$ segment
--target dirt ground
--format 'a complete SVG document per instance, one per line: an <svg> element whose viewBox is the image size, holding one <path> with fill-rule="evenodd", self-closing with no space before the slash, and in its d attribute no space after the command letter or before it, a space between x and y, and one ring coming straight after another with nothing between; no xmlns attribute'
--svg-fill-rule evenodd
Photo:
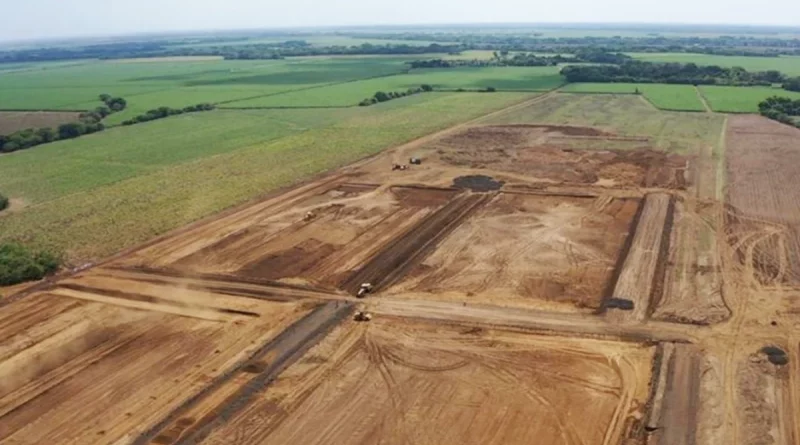
<svg viewBox="0 0 800 445"><path fill-rule="evenodd" d="M7 135L22 130L31 128L35 129L48 127L49 128L55 128L62 124L77 121L80 113L74 112L58 112L32 111L28 112L18 111L0 111L0 135Z"/></svg>
<svg viewBox="0 0 800 445"><path fill-rule="evenodd" d="M410 444L524 444L535 438L542 443L563 444L574 443L619 444L642 409L647 393L652 347L591 340L567 340L476 328L452 328L385 318L368 324L347 323L314 348L230 423L211 434L204 443L217 444L301 443L306 444L343 443L352 444L385 443Z"/></svg>
<svg viewBox="0 0 800 445"><path fill-rule="evenodd" d="M17 289L0 300L0 442L14 444L376 444L524 443L636 445L800 444L800 290L794 281L796 207L791 189L800 132L754 117L732 115L718 145L690 145L669 136L568 125L487 125L481 121L453 127L191 225L83 270ZM555 92L509 108L508 112L543 106ZM685 147L681 156L653 148L673 145ZM766 347L786 352L777 359L762 352Z"/></svg>
<svg viewBox="0 0 800 445"><path fill-rule="evenodd" d="M800 130L757 116L736 116L730 118L728 129L728 213L729 236L737 239L741 256L752 255L752 260L762 280L800 283L800 192L793 186L800 171L800 151L798 147Z"/></svg>
<svg viewBox="0 0 800 445"><path fill-rule="evenodd" d="M577 308L599 309L606 291L605 287L612 276L639 204L638 199L578 198L501 193L465 222L433 253L409 272L406 278L387 292L392 297L401 297L407 293L424 293L427 299L452 299L480 303L544 306L556 310L573 310Z"/></svg>

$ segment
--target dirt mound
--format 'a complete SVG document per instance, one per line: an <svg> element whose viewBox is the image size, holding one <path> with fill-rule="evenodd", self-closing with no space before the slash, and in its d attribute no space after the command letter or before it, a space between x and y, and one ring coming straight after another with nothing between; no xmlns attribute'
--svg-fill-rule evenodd
<svg viewBox="0 0 800 445"><path fill-rule="evenodd" d="M453 182L453 188L469 189L475 192L485 192L499 190L504 185L504 181L497 181L491 177L483 175L469 175L455 178Z"/></svg>

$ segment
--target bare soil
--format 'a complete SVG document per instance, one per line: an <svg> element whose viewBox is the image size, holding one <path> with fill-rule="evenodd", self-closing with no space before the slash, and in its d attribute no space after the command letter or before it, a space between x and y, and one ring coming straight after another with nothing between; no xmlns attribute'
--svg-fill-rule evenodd
<svg viewBox="0 0 800 445"><path fill-rule="evenodd" d="M710 146L684 157L651 149L653 135L621 136L591 127L527 125L482 126L476 121L412 142L167 235L83 271L75 271L14 292L0 300L0 442L14 444L359 444L510 444L521 443L629 445L791 444L800 438L800 292L793 280L796 251L793 231L800 209L791 202L799 133L758 118L736 116L727 134L728 202L723 203L720 151ZM785 365L773 365L758 350L776 344L787 353ZM633 302L632 310L604 310L611 298ZM552 93L508 109L536 107ZM396 170L411 157L422 158L422 164ZM367 311L372 321L354 321L354 311ZM363 283L372 283L372 293L355 298Z"/></svg>
<svg viewBox="0 0 800 445"><path fill-rule="evenodd" d="M743 259L750 260L764 282L783 282L800 283L800 190L793 186L800 174L800 130L759 116L734 116L729 119L727 140L728 194L729 211L727 215L729 235L733 239L732 244L736 244Z"/></svg>
<svg viewBox="0 0 800 445"><path fill-rule="evenodd" d="M646 398L652 348L593 340L565 340L484 329L445 327L384 317L367 324L346 323L292 367L237 418L213 432L204 443L213 444L299 443L396 444L529 444L533 438L544 443L578 443L617 444L624 437Z"/></svg>
<svg viewBox="0 0 800 445"><path fill-rule="evenodd" d="M80 113L76 112L29 111L0 111L0 135L7 135L18 131L27 129L50 128L54 128L66 123L77 121Z"/></svg>

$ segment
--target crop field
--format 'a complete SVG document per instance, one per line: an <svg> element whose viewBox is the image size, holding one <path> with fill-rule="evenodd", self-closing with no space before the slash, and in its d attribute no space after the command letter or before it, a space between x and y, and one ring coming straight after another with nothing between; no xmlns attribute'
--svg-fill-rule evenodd
<svg viewBox="0 0 800 445"><path fill-rule="evenodd" d="M429 93L373 106L331 110L222 110L139 125L165 132L128 149L72 148L73 162L90 160L142 169L131 176L65 195L35 183L24 156L6 171L22 173L5 186L38 191L27 208L0 218L0 233L67 247L75 260L92 262L0 299L0 443L160 444L524 444L675 445L736 444L794 445L800 437L800 317L792 235L796 207L787 188L796 161L790 128L753 116L726 117L710 113L663 112L634 95L541 93ZM199 155L187 148L213 137L213 129L182 146L166 131L199 118L205 125L242 115L237 142L207 144ZM115 129L74 141L80 143L128 129ZM158 151L159 136L173 148Z"/></svg>
<svg viewBox="0 0 800 445"><path fill-rule="evenodd" d="M56 127L64 123L72 122L78 120L79 113L71 112L6 112L0 111L0 135L7 135L24 129L46 127Z"/></svg>
<svg viewBox="0 0 800 445"><path fill-rule="evenodd" d="M788 91L782 89L766 87L737 87L715 86L703 86L699 87L712 109L717 112L736 113L758 113L758 104L769 97L774 96L788 97L796 100L800 98L800 93Z"/></svg>
<svg viewBox="0 0 800 445"><path fill-rule="evenodd" d="M405 72L407 67L403 58L299 58L288 61L165 61L158 63L132 63L110 62L69 66L58 69L3 73L0 85L0 108L15 110L26 109L71 110L92 109L100 105L97 95L106 93L127 98L130 109L113 117L121 120L159 106L180 107L205 102L219 102L273 94L288 91Z"/></svg>
<svg viewBox="0 0 800 445"><path fill-rule="evenodd" d="M635 139L629 143L632 149L643 145L636 142L635 137L646 138L650 145L669 152L682 153L690 153L702 147L717 144L725 117L708 114L672 112L662 112L640 98L632 95L590 95L556 94L537 106L511 113L490 121L499 124L522 124L534 122L558 125L575 125L595 127Z"/></svg>
<svg viewBox="0 0 800 445"><path fill-rule="evenodd" d="M760 57L734 56L728 56L704 54L672 53L628 53L633 57L640 60L655 62L692 63L699 65L713 65L730 68L733 67L741 67L749 71L758 71L777 70L789 76L800 76L800 56Z"/></svg>
<svg viewBox="0 0 800 445"><path fill-rule="evenodd" d="M440 70L415 70L410 74L399 75L339 84L325 87L260 97L248 100L235 101L222 105L227 108L294 107L312 106L323 107L343 107L356 105L363 99L372 97L377 91L404 91L410 88L417 88L423 84L428 84L439 90L470 89L484 89L488 87L494 87L499 90L528 91L546 91L559 87L563 82L556 67L498 67L496 68L471 68Z"/></svg>
<svg viewBox="0 0 800 445"><path fill-rule="evenodd" d="M690 85L641 84L629 83L576 83L565 86L561 91L572 93L600 93L623 94L635 94L637 90L656 107L663 110L682 111L705 111L705 107L699 98L694 87Z"/></svg>
<svg viewBox="0 0 800 445"><path fill-rule="evenodd" d="M64 252L73 264L101 258L203 217L293 183L302 178L340 166L388 147L525 100L529 95L514 93L452 93L414 96L371 107L348 110L296 110L218 111L185 115L131 127L118 128L73 140L54 143L0 157L0 189L9 197L26 203L25 211L0 217L0 239L20 239Z"/></svg>

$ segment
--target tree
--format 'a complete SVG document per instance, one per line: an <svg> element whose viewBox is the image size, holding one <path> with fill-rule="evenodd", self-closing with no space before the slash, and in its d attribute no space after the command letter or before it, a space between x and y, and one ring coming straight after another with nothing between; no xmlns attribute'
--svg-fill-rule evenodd
<svg viewBox="0 0 800 445"><path fill-rule="evenodd" d="M1 194L0 195L0 211L2 211L9 207L9 199L5 196Z"/></svg>
<svg viewBox="0 0 800 445"><path fill-rule="evenodd" d="M41 140L41 143L48 143L56 140L57 136L56 132L51 128L39 128L36 133Z"/></svg>
<svg viewBox="0 0 800 445"><path fill-rule="evenodd" d="M102 102L107 103L112 97L111 95L107 94L101 94L100 93L99 98Z"/></svg>
<svg viewBox="0 0 800 445"><path fill-rule="evenodd" d="M433 87L432 86L427 84L423 84L422 86L421 84L421 89L426 92L430 92L433 91Z"/></svg>
<svg viewBox="0 0 800 445"><path fill-rule="evenodd" d="M86 133L86 126L82 123L66 123L68 124L63 124L58 127L58 133L59 139L69 139L78 137Z"/></svg>
<svg viewBox="0 0 800 445"><path fill-rule="evenodd" d="M54 254L44 251L34 251L16 243L5 243L0 245L0 286L5 286L17 284L27 281L36 280L43 278L47 275L54 273L58 268L60 264L60 258Z"/></svg>
<svg viewBox="0 0 800 445"><path fill-rule="evenodd" d="M391 97L386 93L382 91L379 91L375 93L374 97L377 101L378 102L385 102L391 100Z"/></svg>
<svg viewBox="0 0 800 445"><path fill-rule="evenodd" d="M800 77L795 77L793 78L786 79L786 80L783 84L783 89L790 91L793 91L800 92Z"/></svg>

